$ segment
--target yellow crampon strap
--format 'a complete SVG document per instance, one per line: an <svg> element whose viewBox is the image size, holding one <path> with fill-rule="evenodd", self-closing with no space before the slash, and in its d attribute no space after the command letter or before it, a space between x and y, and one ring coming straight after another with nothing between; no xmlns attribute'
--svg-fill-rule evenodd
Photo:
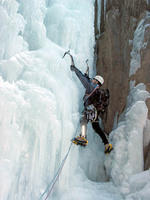
<svg viewBox="0 0 150 200"><path fill-rule="evenodd" d="M84 140L82 141L83 140L79 140L76 138L73 139L72 142L73 143L77 145L83 146L83 147L87 146L88 142L86 139L87 138L81 137L80 138Z"/></svg>
<svg viewBox="0 0 150 200"><path fill-rule="evenodd" d="M105 151L105 155L108 155L113 149L112 145L110 143L108 147Z"/></svg>

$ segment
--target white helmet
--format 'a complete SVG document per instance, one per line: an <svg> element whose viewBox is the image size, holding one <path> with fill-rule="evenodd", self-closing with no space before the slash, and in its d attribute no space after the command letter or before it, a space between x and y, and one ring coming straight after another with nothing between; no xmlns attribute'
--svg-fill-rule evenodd
<svg viewBox="0 0 150 200"><path fill-rule="evenodd" d="M102 77L98 75L93 78L96 79L102 86L104 82L104 81L103 77Z"/></svg>

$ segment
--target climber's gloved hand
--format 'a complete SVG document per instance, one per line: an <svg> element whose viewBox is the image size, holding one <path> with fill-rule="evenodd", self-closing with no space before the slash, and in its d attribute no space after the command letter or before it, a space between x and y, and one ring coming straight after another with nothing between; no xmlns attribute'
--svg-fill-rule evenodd
<svg viewBox="0 0 150 200"><path fill-rule="evenodd" d="M76 69L77 68L73 65L70 66L71 71L75 71Z"/></svg>

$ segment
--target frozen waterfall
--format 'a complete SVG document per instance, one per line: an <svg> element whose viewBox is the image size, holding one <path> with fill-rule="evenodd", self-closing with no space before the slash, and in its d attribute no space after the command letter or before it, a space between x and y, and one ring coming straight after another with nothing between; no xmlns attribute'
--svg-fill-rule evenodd
<svg viewBox="0 0 150 200"><path fill-rule="evenodd" d="M78 125L82 109L82 97L84 90L74 75L70 70L70 58L66 56L65 59L61 59L66 50L70 49L73 55L77 67L84 72L86 69L86 59L89 58L90 72L90 76L94 75L93 61L94 47L95 43L94 36L94 0L0 0L0 112L0 200L38 200L43 193L54 176L68 150L73 136ZM104 154L104 147L99 137L92 131L90 124L88 127L88 137L89 143L86 149L73 145L62 172L53 190L48 199L59 200L121 200L122 196L130 186L122 185L120 190L119 185L124 179L133 173L134 169L133 164L130 159L136 157L133 148L129 154L132 157L125 155L129 152L126 148L128 141L124 133L128 133L132 142L132 134L137 135L135 143L138 143L141 138L142 130L145 123L147 111L145 104L145 98L149 95L142 84L134 89L136 96L132 97L136 105L130 105L124 114L125 120L119 124L111 134L111 140L115 148L113 154L106 158ZM139 128L132 130L133 121L131 116L134 111L141 112L140 118L135 113L135 121L134 126ZM122 144L122 152L118 154L119 143L117 133L120 132L119 138ZM135 172L138 173L142 171L142 158ZM121 153L125 156L125 160L120 159ZM129 168L127 172L125 164L126 160ZM131 185L138 178L134 177L131 182ZM109 175L112 177L110 182L107 182ZM143 121L139 126L139 120L142 117ZM117 171L119 167L119 175L117 177ZM44 195L42 199L46 199ZM131 97L127 100L130 101Z"/></svg>

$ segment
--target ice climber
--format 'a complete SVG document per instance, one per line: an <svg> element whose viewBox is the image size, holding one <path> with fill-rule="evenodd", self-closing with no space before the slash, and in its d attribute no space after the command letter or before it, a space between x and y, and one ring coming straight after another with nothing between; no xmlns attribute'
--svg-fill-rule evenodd
<svg viewBox="0 0 150 200"><path fill-rule="evenodd" d="M86 89L84 99L83 97L84 103L84 109L82 115L81 122L80 120L81 126L81 134L75 138L75 141L80 141L87 144L87 133L86 135L87 129L87 123L90 121L94 130L101 138L105 146L105 153L109 153L112 149L112 145L110 144L109 143L105 134L99 125L99 116L104 110L103 105L100 105L96 98L98 98L99 94L100 88L103 84L104 83L104 79L100 76L98 75L93 78L91 82L86 73L84 76L83 73L77 68L73 65L70 66L70 67L73 72L74 70L76 74L79 79L85 88Z"/></svg>
<svg viewBox="0 0 150 200"><path fill-rule="evenodd" d="M100 89L104 82L104 80L101 76L97 75L91 80L88 75L88 66L85 74L84 74L76 67L75 67L73 59L68 50L64 55L68 54L71 56L72 62L70 67L71 71L74 71L77 76L86 90L85 89L85 94L83 98L84 104L84 109L82 113L82 117L80 122L81 124L81 131L80 136L78 136L72 141L76 144L79 144L85 146L86 146L88 142L87 139L87 123L90 121L94 130L101 138L105 146L105 152L106 154L110 152L113 149L111 144L109 144L108 140L105 134L101 128L100 127L99 122L99 118L105 111L105 109L108 105L109 92L108 90Z"/></svg>

